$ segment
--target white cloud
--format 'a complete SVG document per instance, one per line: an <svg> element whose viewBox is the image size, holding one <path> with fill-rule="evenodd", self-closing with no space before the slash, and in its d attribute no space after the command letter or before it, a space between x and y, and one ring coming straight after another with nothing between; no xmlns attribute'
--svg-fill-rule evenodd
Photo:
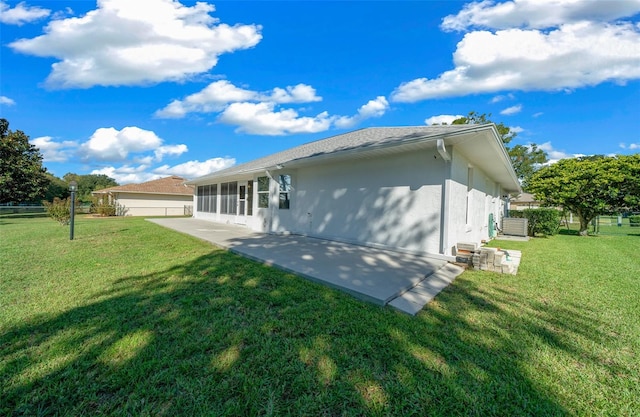
<svg viewBox="0 0 640 417"><path fill-rule="evenodd" d="M189 151L185 144L164 145L163 140L153 132L135 127L126 127L120 130L112 128L101 128L96 130L89 140L81 144L73 141L57 141L48 135L30 140L33 145L39 148L45 162L67 162L73 158L79 158L92 167L101 166L103 162L122 162L122 165L112 165L104 166L92 170L90 174L103 174L115 179L120 184L143 182L171 175L178 175L187 178L193 178L235 165L235 159L230 157L216 157L201 162L197 160L184 162L173 166L168 164L154 166L168 156L177 157Z"/></svg>
<svg viewBox="0 0 640 417"><path fill-rule="evenodd" d="M514 127L509 127L510 131L517 134L524 132L525 129L519 126L512 126Z"/></svg>
<svg viewBox="0 0 640 417"><path fill-rule="evenodd" d="M69 7L67 7L63 10L57 11L56 12L52 14L51 18L54 20L58 20L63 19L67 17L72 16L75 14L73 10Z"/></svg>
<svg viewBox="0 0 640 417"><path fill-rule="evenodd" d="M537 118L543 115L545 113L541 112L537 112L533 114L532 117Z"/></svg>
<svg viewBox="0 0 640 417"><path fill-rule="evenodd" d="M91 174L101 174L106 175L114 179L121 185L132 183L140 183L172 175L177 175L189 179L208 174L235 165L235 159L227 157L216 157L201 162L197 160L187 162L172 166L168 165L164 165L154 168L146 164L142 164L134 166L130 165L112 166L105 167L91 171Z"/></svg>
<svg viewBox="0 0 640 417"><path fill-rule="evenodd" d="M274 88L270 96L260 98L264 101L272 101L276 103L305 103L321 101L323 97L318 97L314 88L305 84L299 84L295 86L287 86L286 89L278 88Z"/></svg>
<svg viewBox="0 0 640 417"><path fill-rule="evenodd" d="M182 144L177 145L171 145L161 146L154 151L155 157L157 161L161 161L165 155L178 156L188 151L187 145Z"/></svg>
<svg viewBox="0 0 640 417"><path fill-rule="evenodd" d="M235 158L225 157L216 157L201 162L197 160L183 163L174 166L164 165L154 169L153 172L156 174L161 174L162 176L171 175L178 175L187 178L193 178L209 174L235 165Z"/></svg>
<svg viewBox="0 0 640 417"><path fill-rule="evenodd" d="M375 99L371 100L359 108L356 115L352 116L344 116L336 118L335 123L336 127L341 128L350 128L364 120L374 117L380 117L385 114L389 107L389 104L387 100L384 96L379 96Z"/></svg>
<svg viewBox="0 0 640 417"><path fill-rule="evenodd" d="M20 39L8 45L18 52L45 57L54 57L60 60L52 65L52 71L45 84L52 88L88 88L94 86L141 85L166 81L183 81L197 74L206 72L216 65L219 55L255 46L261 39L261 27L256 25L229 25L220 23L209 14L214 11L214 6L204 2L198 2L189 8L176 0L99 0L97 9L90 11L82 17L51 21L45 28L45 34L31 39Z"/></svg>
<svg viewBox="0 0 640 417"><path fill-rule="evenodd" d="M30 140L31 144L37 147L42 154L44 162L66 162L73 154L78 145L77 142L69 141L55 142L51 136L45 136L36 138Z"/></svg>
<svg viewBox="0 0 640 417"><path fill-rule="evenodd" d="M264 93L240 88L225 80L220 80L212 83L199 92L192 94L181 100L174 100L164 108L156 111L155 116L161 118L183 118L189 113L197 112L202 113L221 112L228 104L236 102L250 102L261 101L277 103L303 103L319 101L323 98L317 96L314 88L308 85L300 84L293 86L288 86L284 89L275 87L272 91Z"/></svg>
<svg viewBox="0 0 640 417"><path fill-rule="evenodd" d="M300 133L313 133L328 130L332 121L327 112L323 112L314 117L300 117L297 111L291 109L275 110L275 103L264 102L260 103L239 102L230 104L222 113L219 117L218 120L224 123L238 126L237 131L251 134L268 135L280 135Z"/></svg>
<svg viewBox="0 0 640 417"><path fill-rule="evenodd" d="M516 0L497 3L491 0L467 3L457 15L449 15L443 19L442 28L446 31L461 31L473 27L500 29L519 27L535 29L541 29L558 26L563 24L597 20L602 21L609 21L632 16L640 11L640 0L610 1L556 0Z"/></svg>
<svg viewBox="0 0 640 417"><path fill-rule="evenodd" d="M327 130L333 125L339 128L351 127L366 119L383 115L390 106L385 96L379 96L360 107L354 116L331 116L325 111L314 117L300 116L298 110L291 108L281 109L281 104L296 104L322 101L313 87L305 84L300 84L283 88L276 87L268 91L261 92L238 87L226 80L219 80L212 83L199 92L189 95L181 100L174 100L163 108L155 112L155 116L161 118L182 118L191 113L219 113L218 121L224 123L238 126L237 132L264 135L281 135L299 133L313 133Z"/></svg>
<svg viewBox="0 0 640 417"><path fill-rule="evenodd" d="M111 166L91 171L91 174L100 175L105 175L113 179L121 185L132 183L140 183L164 177L163 175L155 174L148 171L148 165L141 165L134 167L125 164L124 166L116 167Z"/></svg>
<svg viewBox="0 0 640 417"><path fill-rule="evenodd" d="M130 153L137 153L156 149L161 146L162 140L154 132L141 129L137 127L126 127L119 131L112 127L110 128L100 128L95 131L89 140L80 146L80 152L84 160L113 161L125 160Z"/></svg>
<svg viewBox="0 0 640 417"><path fill-rule="evenodd" d="M506 100L513 100L515 97L512 93L505 95L498 95L494 97L490 100L490 103L493 104Z"/></svg>
<svg viewBox="0 0 640 417"><path fill-rule="evenodd" d="M512 115L518 113L522 110L522 106L521 104L517 104L519 105L512 106L505 109L500 112L501 115Z"/></svg>
<svg viewBox="0 0 640 417"><path fill-rule="evenodd" d="M126 161L131 154L135 154L135 160L139 163L149 163L153 161L158 162L162 160L165 155L178 156L188 151L187 146L183 144L173 145L163 145L163 140L152 131L146 130L133 126L118 130L112 127L97 129L88 140L79 146L78 153L81 159L87 161ZM149 153L153 153L154 157L152 159Z"/></svg>
<svg viewBox="0 0 640 417"><path fill-rule="evenodd" d="M623 149L633 150L640 149L640 143L632 143L628 145L627 145L624 143L620 143L619 146Z"/></svg>
<svg viewBox="0 0 640 417"><path fill-rule="evenodd" d="M50 10L41 8L37 6L29 6L24 2L20 2L13 8L3 1L0 1L0 22L6 24L16 25L20 26L26 23L29 23L46 17L52 14Z"/></svg>
<svg viewBox="0 0 640 417"><path fill-rule="evenodd" d="M460 115L436 115L438 116L433 116L426 119L425 120L425 125L430 125L451 124L454 120L459 119L466 116Z"/></svg>
<svg viewBox="0 0 640 417"><path fill-rule="evenodd" d="M547 164L552 164L562 159L575 158L585 156L584 154L571 154L564 152L566 151L558 150L554 149L550 141L538 145L538 148L546 152L548 156L549 160Z"/></svg>
<svg viewBox="0 0 640 417"><path fill-rule="evenodd" d="M181 100L174 100L162 109L156 111L154 115L160 118L182 118L191 113L219 113L218 121L237 126L236 132L264 135L281 135L299 133L313 133L327 130L333 125L339 128L351 127L368 118L382 116L390 106L385 96L379 96L360 107L354 116L331 116L325 111L314 117L300 116L298 110L291 108L281 109L281 104L295 104L317 102L322 100L313 87L302 83L284 88L276 87L271 90L262 92L238 87L226 80L220 80L211 83L201 91L187 96Z"/></svg>
<svg viewBox="0 0 640 417"><path fill-rule="evenodd" d="M546 1L523 0L498 4L488 1L467 5L457 17L447 17L442 26L446 29L465 29L471 26L481 26L497 30L475 30L465 34L453 55L454 68L432 79L420 78L403 83L392 93L391 100L401 102L413 102L427 99L514 90L528 91L539 90L564 90L596 85L605 82L623 83L640 77L640 26L627 22L610 20L640 12L640 0L624 2Z"/></svg>
<svg viewBox="0 0 640 417"><path fill-rule="evenodd" d="M16 104L14 100L6 96L0 96L0 104L3 105L12 106Z"/></svg>

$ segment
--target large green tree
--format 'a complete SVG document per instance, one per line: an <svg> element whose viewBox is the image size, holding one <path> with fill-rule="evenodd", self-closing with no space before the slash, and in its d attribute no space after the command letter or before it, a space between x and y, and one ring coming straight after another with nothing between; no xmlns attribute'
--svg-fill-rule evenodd
<svg viewBox="0 0 640 417"><path fill-rule="evenodd" d="M512 130L502 122L496 123L490 120L491 114L480 114L472 110L468 115L454 120L451 124L477 124L494 123L509 154L513 166L517 176L521 183L523 188L527 189L529 180L535 171L541 166L548 161L547 154L535 144L527 145L529 146L519 145L511 147L508 144L517 136L517 132Z"/></svg>
<svg viewBox="0 0 640 417"><path fill-rule="evenodd" d="M609 157L599 156L565 159L540 169L530 178L529 189L544 205L564 208L575 214L580 220L580 235L587 235L588 223L598 215L626 211L640 211L640 154L633 155Z"/></svg>
<svg viewBox="0 0 640 417"><path fill-rule="evenodd" d="M48 182L46 175L46 170L42 165L43 158L38 148L29 143L29 137L19 130L13 132L9 128L9 122L3 117L0 121L0 204L11 203L32 202L37 201L44 195Z"/></svg>
<svg viewBox="0 0 640 417"><path fill-rule="evenodd" d="M78 188L77 197L79 201L86 202L92 202L92 197L91 192L97 190L119 185L113 178L103 174L92 174L80 175L73 173L68 173L63 176L64 181L68 183L76 180Z"/></svg>
<svg viewBox="0 0 640 417"><path fill-rule="evenodd" d="M63 199L67 198L70 194L69 187L68 183L50 173L47 173L48 185L44 196L44 200L51 202L56 198Z"/></svg>

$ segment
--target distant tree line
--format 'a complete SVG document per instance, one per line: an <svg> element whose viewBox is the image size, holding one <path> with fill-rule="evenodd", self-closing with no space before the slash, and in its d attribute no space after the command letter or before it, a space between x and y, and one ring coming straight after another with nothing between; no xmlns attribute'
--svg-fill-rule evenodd
<svg viewBox="0 0 640 417"><path fill-rule="evenodd" d="M80 203L87 203L92 201L91 192L96 190L119 185L114 179L102 174L94 174L80 175L73 173L67 173L61 179L51 173L42 165L43 157L38 148L29 143L29 137L21 130L13 131L9 129L9 122L1 117L0 122L0 204L14 204L27 203L40 204L42 200L52 201L56 198L64 199L69 197L69 185L70 181L76 181L78 187L77 198Z"/></svg>

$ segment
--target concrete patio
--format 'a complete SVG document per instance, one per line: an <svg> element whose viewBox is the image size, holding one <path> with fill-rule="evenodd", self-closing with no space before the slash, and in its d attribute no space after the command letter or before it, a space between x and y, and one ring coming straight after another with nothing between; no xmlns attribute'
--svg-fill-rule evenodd
<svg viewBox="0 0 640 417"><path fill-rule="evenodd" d="M256 233L245 227L216 223L190 218L157 218L148 220L157 224L210 242L215 245L256 261L267 264L341 290L363 300L380 305L390 305L413 316L462 272L461 268L439 259L362 246L295 235L277 235Z"/></svg>

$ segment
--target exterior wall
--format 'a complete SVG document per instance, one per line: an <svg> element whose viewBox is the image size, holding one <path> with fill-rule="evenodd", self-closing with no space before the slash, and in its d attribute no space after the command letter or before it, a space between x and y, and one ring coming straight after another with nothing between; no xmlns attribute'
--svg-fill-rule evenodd
<svg viewBox="0 0 640 417"><path fill-rule="evenodd" d="M184 215L184 207L189 206L193 204L193 197L189 195L147 194L138 193L117 193L116 198L116 203L124 207L124 216L167 216Z"/></svg>
<svg viewBox="0 0 640 417"><path fill-rule="evenodd" d="M399 249L413 252L438 254L440 250L442 191L446 170L444 161L433 151L425 151L387 155L373 159L359 159L310 167L289 172L281 171L292 175L291 209L287 210L273 209L270 232L290 232L312 236Z"/></svg>
<svg viewBox="0 0 640 417"><path fill-rule="evenodd" d="M478 244L489 239L489 213L493 214L495 224L500 224L504 208L500 187L483 172L474 166L470 187L468 181L469 160L454 148L448 150L452 158L450 162L445 162L435 150L391 154L369 159L364 158L291 169L285 168L259 174L216 181L218 193L216 213L197 212L197 196L193 201L195 218L230 224L239 223L259 232L290 233L390 248L416 253L455 255L455 245L459 242L474 242ZM253 214L240 219L237 215L220 215L220 183L230 181L255 181L253 189ZM290 209L278 208L279 194L278 175L291 175ZM269 176L269 208L258 208L258 192L257 179L262 176Z"/></svg>
<svg viewBox="0 0 640 417"><path fill-rule="evenodd" d="M448 232L443 247L444 254L451 255L455 254L455 245L459 242L474 242L479 244L484 240L489 240L489 214L493 214L494 223L500 224L504 209L503 202L501 198L501 190L498 184L488 178L486 174L472 165L468 159L454 149L452 153L451 170L451 179L448 191L449 206L448 221ZM471 186L469 191L469 167L472 167Z"/></svg>

